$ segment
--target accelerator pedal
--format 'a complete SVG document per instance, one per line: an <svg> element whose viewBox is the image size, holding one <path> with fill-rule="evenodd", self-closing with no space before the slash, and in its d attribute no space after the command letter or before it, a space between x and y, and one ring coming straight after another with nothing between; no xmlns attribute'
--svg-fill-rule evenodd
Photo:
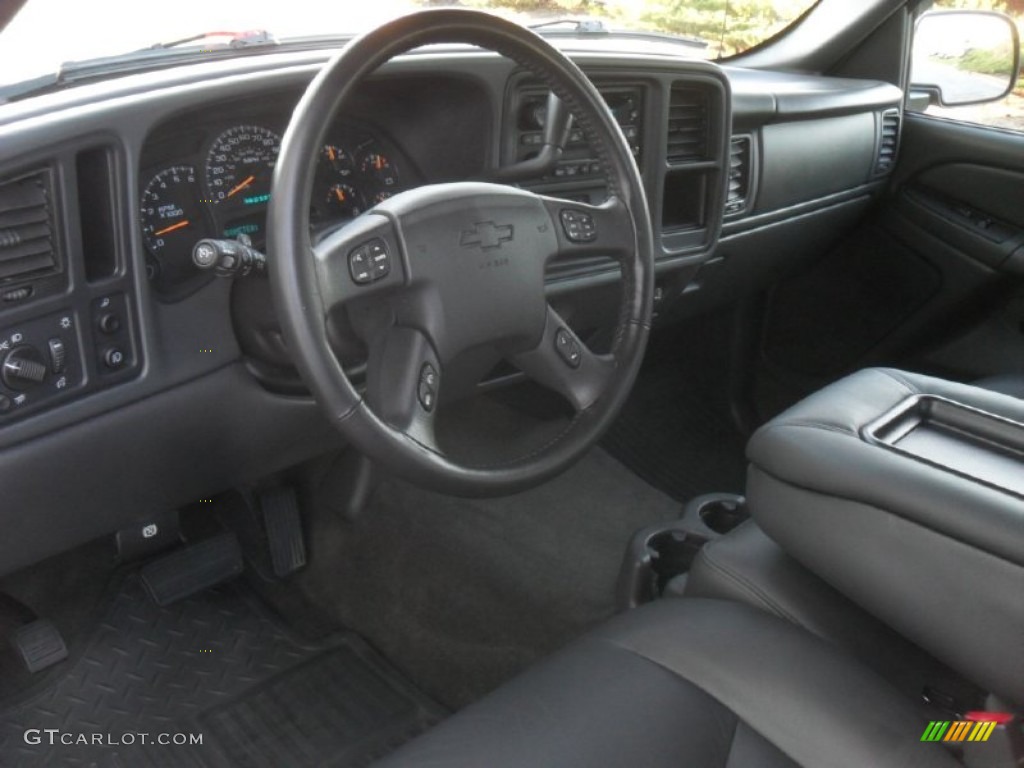
<svg viewBox="0 0 1024 768"><path fill-rule="evenodd" d="M234 533L226 532L183 548L145 565L140 571L142 582L152 599L160 606L166 606L191 595L240 575L244 569L241 547Z"/></svg>
<svg viewBox="0 0 1024 768"><path fill-rule="evenodd" d="M281 580L302 568L307 564L306 550L297 495L293 487L285 486L265 491L258 496L274 573Z"/></svg>

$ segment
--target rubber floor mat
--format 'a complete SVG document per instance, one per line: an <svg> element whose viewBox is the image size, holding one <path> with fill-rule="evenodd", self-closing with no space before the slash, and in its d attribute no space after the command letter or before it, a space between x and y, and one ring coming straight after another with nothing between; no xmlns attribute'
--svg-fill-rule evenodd
<svg viewBox="0 0 1024 768"><path fill-rule="evenodd" d="M415 690L356 635L343 633L315 643L298 639L278 624L243 584L212 589L162 609L149 600L135 575L125 578L106 607L106 614L86 643L40 689L27 691L18 700L0 703L0 765L21 767L58 765L128 768L151 766L342 767L366 765L440 720L445 712Z"/></svg>

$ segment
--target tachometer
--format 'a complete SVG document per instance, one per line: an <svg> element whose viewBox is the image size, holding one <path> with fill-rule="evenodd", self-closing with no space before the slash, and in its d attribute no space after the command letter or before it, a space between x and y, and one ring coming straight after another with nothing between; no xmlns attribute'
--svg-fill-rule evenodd
<svg viewBox="0 0 1024 768"><path fill-rule="evenodd" d="M180 165L163 169L148 182L142 194L140 211L145 244L152 255L159 261L162 268L178 269L191 264L191 249L195 242L205 236L203 217L199 204L200 193L195 167Z"/></svg>
<svg viewBox="0 0 1024 768"><path fill-rule="evenodd" d="M209 150L206 165L206 181L213 203L246 206L263 205L269 201L272 174L280 148L280 137L265 127L251 125L243 125L230 128L218 136Z"/></svg>

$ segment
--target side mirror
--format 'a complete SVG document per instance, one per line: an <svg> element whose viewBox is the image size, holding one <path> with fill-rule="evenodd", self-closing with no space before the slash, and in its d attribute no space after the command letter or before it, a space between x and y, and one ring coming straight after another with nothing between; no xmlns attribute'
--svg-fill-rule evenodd
<svg viewBox="0 0 1024 768"><path fill-rule="evenodd" d="M1001 13L980 11L937 11L924 14L918 21L914 37L911 76L911 98L926 93L929 103L946 107L977 104L999 100L1007 95L1016 87L1020 66L1020 45L1017 27L1012 19Z"/></svg>

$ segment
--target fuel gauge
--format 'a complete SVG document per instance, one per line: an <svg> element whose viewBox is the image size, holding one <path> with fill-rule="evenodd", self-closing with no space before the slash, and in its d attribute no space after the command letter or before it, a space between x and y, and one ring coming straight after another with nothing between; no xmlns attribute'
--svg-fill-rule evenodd
<svg viewBox="0 0 1024 768"><path fill-rule="evenodd" d="M355 170L355 163L350 153L343 148L336 145L328 145L323 147L321 160L323 164L327 166L333 174L342 179L350 179Z"/></svg>

